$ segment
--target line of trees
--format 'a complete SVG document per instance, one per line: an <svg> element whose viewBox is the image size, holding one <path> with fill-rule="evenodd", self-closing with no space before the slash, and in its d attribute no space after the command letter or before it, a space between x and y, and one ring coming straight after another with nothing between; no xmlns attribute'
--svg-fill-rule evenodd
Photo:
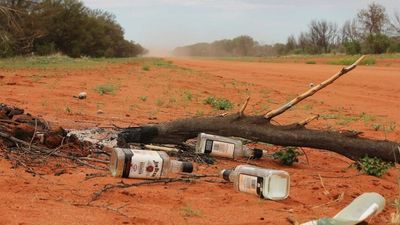
<svg viewBox="0 0 400 225"><path fill-rule="evenodd" d="M60 52L72 57L88 56L95 57L128 57L141 55L147 52L141 45L124 39L124 30L116 21L114 15L100 10L93 10L85 7L83 3L78 0L0 0L0 57L6 57L20 55L34 54L39 55L46 55Z"/></svg>
<svg viewBox="0 0 400 225"><path fill-rule="evenodd" d="M376 3L372 3L365 9L360 10L355 18L347 21L340 27L336 23L323 20L314 20L309 23L308 30L300 33L297 37L293 35L289 36L285 44L265 45L261 45L248 36L242 36L229 40L222 40L211 43L202 43L176 48L173 54L181 56L264 56L294 54L308 54L341 53L352 54L369 53L376 54L400 52L400 14L396 13L391 17L387 14L386 10L383 6Z"/></svg>

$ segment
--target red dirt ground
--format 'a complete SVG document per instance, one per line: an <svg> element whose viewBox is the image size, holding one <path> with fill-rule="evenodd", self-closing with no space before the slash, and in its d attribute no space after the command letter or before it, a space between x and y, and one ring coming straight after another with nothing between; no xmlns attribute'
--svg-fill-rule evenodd
<svg viewBox="0 0 400 225"><path fill-rule="evenodd" d="M380 178L360 174L350 166L353 161L331 152L305 148L309 161L308 165L304 156L295 167L284 167L271 160L263 159L254 163L262 167L288 170L292 179L290 197L283 201L266 201L247 194L235 192L231 184L201 181L136 187L108 192L90 206L84 205L90 200L93 193L109 183L116 183L122 180L108 176L85 180L85 174L100 172L83 167L77 167L70 163L66 174L57 177L52 173L34 177L20 168L12 169L9 161L0 157L0 224L183 224L290 224L286 218L292 217L302 222L315 218L332 216L361 193L374 191L384 195L388 202L384 212L371 220L370 224L382 225L389 224L390 215L394 210L392 202L399 192L396 181L397 173L394 168ZM236 105L232 111L237 111L247 96L252 96L246 113L264 113L307 89L310 83L317 83L337 72L341 67L330 65L311 65L172 59L175 66L151 66L149 71L143 71L139 62L107 65L90 69L0 69L0 102L21 107L33 115L39 115L66 128L87 128L97 126L124 126L160 122L190 116L220 114L203 103L203 99L211 95L230 99ZM313 114L322 114L324 118L314 122L309 126L324 129L343 129L363 131L366 137L381 139L385 138L400 142L399 124L400 120L400 71L398 66L386 67L362 66L341 78L335 83L278 118L277 123L289 123L301 120ZM233 167L242 161L219 159L216 165L196 165L197 173L217 173L220 169ZM94 89L100 84L115 84L120 88L112 94L100 95ZM78 100L72 97L82 91L88 92L87 100ZM337 202L333 201L343 192L344 200ZM147 96L146 101L140 100L140 96ZM125 183L137 181L124 179ZM96 114L101 109L105 114ZM322 186L319 174L326 189Z"/></svg>

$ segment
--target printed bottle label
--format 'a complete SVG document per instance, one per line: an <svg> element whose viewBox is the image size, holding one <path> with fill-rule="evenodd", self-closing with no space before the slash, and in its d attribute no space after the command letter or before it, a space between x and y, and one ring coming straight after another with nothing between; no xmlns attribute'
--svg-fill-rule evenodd
<svg viewBox="0 0 400 225"><path fill-rule="evenodd" d="M158 153L154 151L132 150L133 154L131 162L131 166L129 174L129 177L134 178L147 178L147 179L151 178L156 179L161 177L161 173L163 168L163 160Z"/></svg>
<svg viewBox="0 0 400 225"><path fill-rule="evenodd" d="M233 158L234 151L235 145L231 143L217 141L211 140L206 140L205 149L205 153L209 153L211 155L223 157Z"/></svg>
<svg viewBox="0 0 400 225"><path fill-rule="evenodd" d="M263 187L263 178L261 177L254 176L243 174L239 174L239 180L238 184L239 188L239 191L243 192L257 195L262 197L262 191L261 191Z"/></svg>

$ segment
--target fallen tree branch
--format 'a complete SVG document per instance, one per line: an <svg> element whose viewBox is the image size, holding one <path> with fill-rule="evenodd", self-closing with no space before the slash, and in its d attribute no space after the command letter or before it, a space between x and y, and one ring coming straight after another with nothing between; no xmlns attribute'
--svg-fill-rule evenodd
<svg viewBox="0 0 400 225"><path fill-rule="evenodd" d="M400 156L398 149L399 144L395 142L384 140L375 140L359 137L349 137L339 132L310 129L298 125L297 123L292 125L274 125L269 122L266 123L264 116L246 116L240 117L238 113L222 117L218 116L210 117L200 117L184 119L153 125L147 125L129 128L122 130L118 135L118 145L123 148L129 143L147 143L170 144L179 144L189 139L197 137L198 134L202 132L218 135L240 137L258 142L263 142L283 146L309 147L319 149L329 150L343 155L356 160L367 155L371 157L375 156L387 161L393 161Z"/></svg>
<svg viewBox="0 0 400 225"><path fill-rule="evenodd" d="M361 56L358 60L351 65L347 67L342 68L341 71L340 71L328 79L317 85L313 87L304 93L298 96L292 100L278 108L274 110L268 112L265 116L265 118L269 120L283 113L303 100L313 95L320 90L331 84L337 79L354 69L364 58L366 56Z"/></svg>

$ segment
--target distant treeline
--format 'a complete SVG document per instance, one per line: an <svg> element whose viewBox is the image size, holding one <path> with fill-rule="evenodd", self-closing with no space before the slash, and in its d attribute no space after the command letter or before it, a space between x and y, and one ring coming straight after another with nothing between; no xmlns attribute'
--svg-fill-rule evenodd
<svg viewBox="0 0 400 225"><path fill-rule="evenodd" d="M392 16L387 15L385 7L375 3L372 3L365 9L360 10L355 18L346 22L340 27L335 23L324 20L314 20L310 23L307 31L301 32L298 36L290 35L285 44L263 45L257 42L251 36L240 36L233 39L229 39L221 40L210 43L202 43L176 48L173 53L178 56L216 56L220 57L229 56L268 56L294 54L312 54L335 53L358 54L362 53L375 54L400 52L400 14L396 13Z"/></svg>
<svg viewBox="0 0 400 225"><path fill-rule="evenodd" d="M42 55L54 54L60 52L72 57L88 56L95 57L129 57L144 54L147 50L138 44L124 39L124 30L116 21L114 15L100 10L94 10L87 8L80 0L0 0L0 57L31 54Z"/></svg>

